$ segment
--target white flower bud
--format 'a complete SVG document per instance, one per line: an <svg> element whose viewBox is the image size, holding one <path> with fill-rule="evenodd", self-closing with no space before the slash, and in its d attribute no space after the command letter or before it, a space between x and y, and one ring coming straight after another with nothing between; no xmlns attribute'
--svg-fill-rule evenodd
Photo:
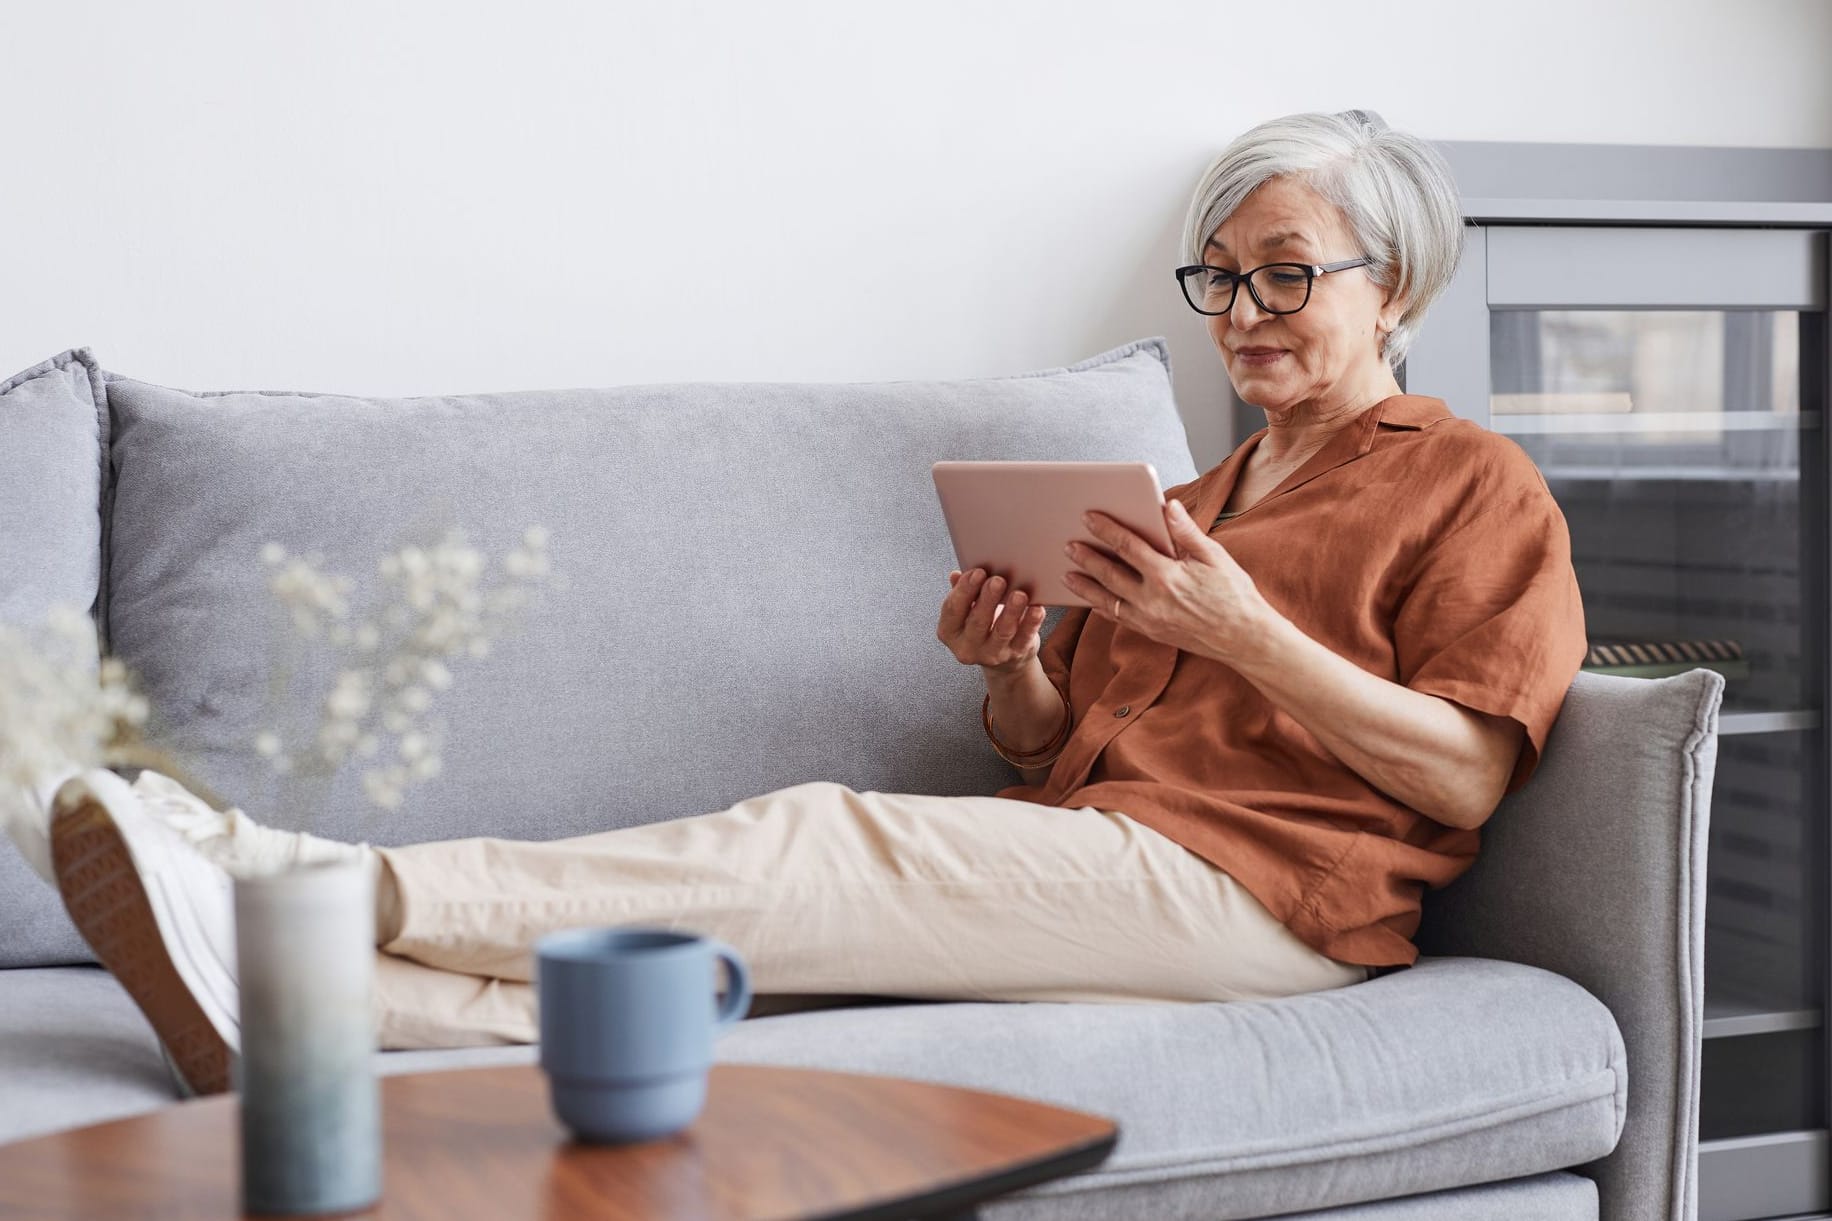
<svg viewBox="0 0 1832 1221"><path fill-rule="evenodd" d="M270 731L263 731L256 736L255 743L255 748L259 754L270 759L278 757L281 749L281 742L277 735Z"/></svg>
<svg viewBox="0 0 1832 1221"><path fill-rule="evenodd" d="M260 559L269 566L277 566L283 563L286 558L286 551L279 543L271 541L263 545L260 551Z"/></svg>
<svg viewBox="0 0 1832 1221"><path fill-rule="evenodd" d="M376 770L370 770L364 774L363 784L367 795L372 803L385 809L396 809L402 802L402 792L390 773Z"/></svg>
<svg viewBox="0 0 1832 1221"><path fill-rule="evenodd" d="M336 718L360 718L368 712L371 701L361 674L357 672L347 672L339 678L338 684L327 700L327 710Z"/></svg>

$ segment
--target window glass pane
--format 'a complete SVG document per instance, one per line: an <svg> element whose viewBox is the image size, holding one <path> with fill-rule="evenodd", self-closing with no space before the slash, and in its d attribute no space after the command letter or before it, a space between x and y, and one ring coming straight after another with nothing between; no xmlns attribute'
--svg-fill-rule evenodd
<svg viewBox="0 0 1832 1221"><path fill-rule="evenodd" d="M1808 657L1802 621L1801 435L1820 421L1800 410L1800 313L1788 311L1496 311L1491 312L1491 427L1519 442L1545 475L1568 520L1593 651L1591 669L1656 676L1705 664L1726 674L1725 711L1786 711L1807 709Z"/></svg>

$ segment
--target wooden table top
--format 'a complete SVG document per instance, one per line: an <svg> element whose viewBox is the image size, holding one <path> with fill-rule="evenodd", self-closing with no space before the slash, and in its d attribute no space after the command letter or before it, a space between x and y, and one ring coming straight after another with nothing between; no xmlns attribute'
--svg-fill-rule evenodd
<svg viewBox="0 0 1832 1221"><path fill-rule="evenodd" d="M979 1201L1097 1165L1112 1151L1118 1130L1108 1119L1004 1095L902 1079L810 1069L715 1063L705 1108L692 1126L670 1138L617 1147L575 1143L550 1113L545 1077L533 1066L457 1070L383 1077L384 1179L382 1203L358 1216L418 1221L631 1219L894 1218L942 1216L970 1209ZM175 1105L141 1116L0 1146L0 1215L9 1218L111 1218L211 1219L239 1217L239 1123L235 1095L220 1095Z"/></svg>

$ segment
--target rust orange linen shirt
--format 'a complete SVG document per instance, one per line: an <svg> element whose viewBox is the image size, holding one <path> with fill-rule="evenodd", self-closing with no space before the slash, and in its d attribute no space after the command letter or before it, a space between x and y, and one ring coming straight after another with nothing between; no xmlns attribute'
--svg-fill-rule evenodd
<svg viewBox="0 0 1832 1221"><path fill-rule="evenodd" d="M1263 498L1235 517L1215 523L1263 429L1198 479L1168 489L1249 574L1271 606L1313 639L1381 678L1521 723L1527 735L1505 791L1526 784L1588 647L1566 521L1538 468L1515 441L1452 414L1442 398L1397 394L1369 408ZM1443 825L1377 790L1227 664L1158 642L1087 608L1069 608L1039 650L1043 670L1069 698L1075 727L1043 786L1009 786L996 796L1070 808L1089 806L1122 811L1228 871L1303 941L1338 961L1373 966L1412 963L1424 886L1443 887L1475 859L1480 832Z"/></svg>

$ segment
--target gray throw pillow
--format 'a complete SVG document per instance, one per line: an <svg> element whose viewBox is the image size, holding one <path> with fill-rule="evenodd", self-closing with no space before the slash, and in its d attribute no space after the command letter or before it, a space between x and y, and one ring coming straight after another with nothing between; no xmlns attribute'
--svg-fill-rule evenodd
<svg viewBox="0 0 1832 1221"><path fill-rule="evenodd" d="M102 371L86 347L56 355L0 383L0 620L17 627L38 628L55 605L95 611L99 592L102 548L102 468L108 421ZM4 839L0 839L0 968L84 961L90 957L53 893ZM93 670L99 656L91 649L78 659Z"/></svg>

